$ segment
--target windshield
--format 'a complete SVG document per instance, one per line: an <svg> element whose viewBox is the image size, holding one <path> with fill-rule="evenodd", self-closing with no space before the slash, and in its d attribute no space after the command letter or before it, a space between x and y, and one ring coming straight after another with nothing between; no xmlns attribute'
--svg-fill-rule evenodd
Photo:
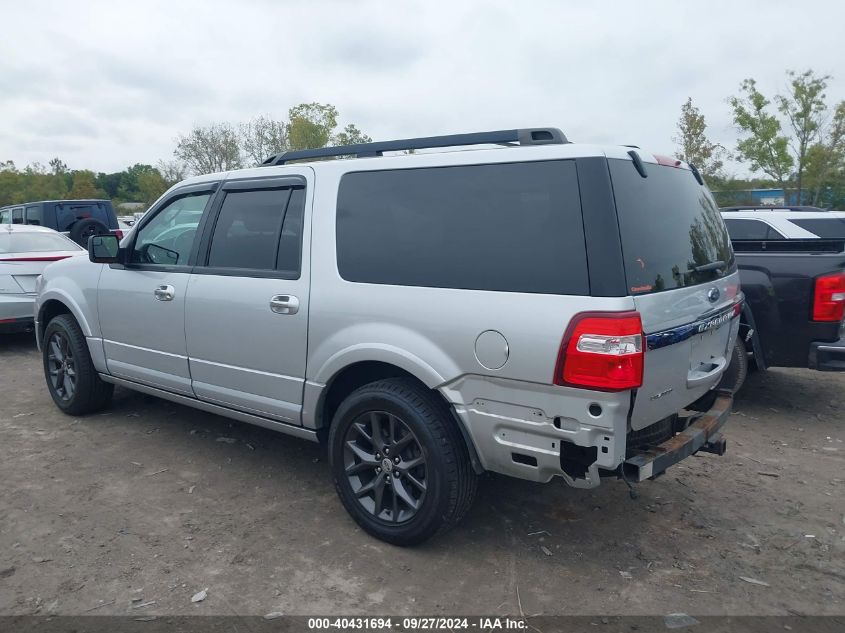
<svg viewBox="0 0 845 633"><path fill-rule="evenodd" d="M79 245L57 233L49 232L13 232L1 231L0 236L0 254L36 252L83 250Z"/></svg>
<svg viewBox="0 0 845 633"><path fill-rule="evenodd" d="M647 178L640 176L630 160L610 159L609 164L618 213L625 269L629 290L633 294L656 292L709 282L733 271L735 263L728 235L717 206L706 187L699 185L690 170L647 164Z"/></svg>

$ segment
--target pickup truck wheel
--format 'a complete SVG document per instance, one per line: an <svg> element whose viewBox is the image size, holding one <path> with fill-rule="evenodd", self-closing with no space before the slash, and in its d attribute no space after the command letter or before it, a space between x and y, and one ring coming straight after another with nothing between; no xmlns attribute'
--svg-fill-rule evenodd
<svg viewBox="0 0 845 633"><path fill-rule="evenodd" d="M720 382L718 387L731 389L735 395L742 387L747 377L749 364L747 350L743 341L739 338L737 338L733 347L731 361Z"/></svg>
<svg viewBox="0 0 845 633"><path fill-rule="evenodd" d="M51 319L44 333L42 354L45 377L50 394L58 408L67 414L76 416L94 412L102 409L110 403L114 386L101 380L92 362L85 338L78 324L71 315L63 314Z"/></svg>
<svg viewBox="0 0 845 633"><path fill-rule="evenodd" d="M414 545L450 528L461 519L472 503L477 482L463 439L446 406L435 394L411 379L393 378L368 384L356 390L343 401L335 414L329 436L329 458L337 492L346 510L365 531L377 538L396 545Z"/></svg>

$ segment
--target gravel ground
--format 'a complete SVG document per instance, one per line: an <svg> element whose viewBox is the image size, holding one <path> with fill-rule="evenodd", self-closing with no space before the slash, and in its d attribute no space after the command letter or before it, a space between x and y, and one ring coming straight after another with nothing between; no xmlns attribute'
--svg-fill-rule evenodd
<svg viewBox="0 0 845 633"><path fill-rule="evenodd" d="M43 383L39 356L30 337L0 338L0 590L0 614L263 615L274 611L289 614L663 614L734 615L845 614L845 430L845 375L781 369L752 375L726 429L728 454L691 457L657 480L639 485L640 499L631 500L623 483L609 480L599 489L579 492L560 483L541 485L491 475L483 477L475 506L465 521L449 534L415 549L395 548L368 537L348 517L335 495L321 446L119 389L111 411L86 418L69 418L55 409ZM193 604L191 597L207 588L207 598Z"/></svg>

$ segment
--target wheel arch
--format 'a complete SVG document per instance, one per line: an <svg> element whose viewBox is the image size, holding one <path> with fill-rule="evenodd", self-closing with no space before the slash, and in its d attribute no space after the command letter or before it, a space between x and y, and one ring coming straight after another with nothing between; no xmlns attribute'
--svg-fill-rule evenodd
<svg viewBox="0 0 845 633"><path fill-rule="evenodd" d="M314 411L314 420L321 442L326 438L336 411L344 399L357 389L367 384L389 378L401 377L413 380L436 395L450 412L451 422L457 426L466 447L474 470L479 474L484 472L475 445L463 422L440 390L413 373L395 364L386 361L366 360L351 363L336 371L321 390Z"/></svg>
<svg viewBox="0 0 845 633"><path fill-rule="evenodd" d="M39 307L37 318L39 333L39 338L42 338L48 324L52 319L61 314L69 314L75 319L83 333L86 337L91 336L91 329L78 307L68 297L60 296L53 296L48 299L43 301Z"/></svg>

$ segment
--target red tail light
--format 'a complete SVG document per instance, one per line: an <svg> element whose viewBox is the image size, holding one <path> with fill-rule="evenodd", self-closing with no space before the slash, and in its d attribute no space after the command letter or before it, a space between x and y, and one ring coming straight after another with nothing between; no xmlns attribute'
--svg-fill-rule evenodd
<svg viewBox="0 0 845 633"><path fill-rule="evenodd" d="M813 321L819 321L834 322L841 321L845 312L845 273L836 273L819 277L815 279L813 310Z"/></svg>
<svg viewBox="0 0 845 633"><path fill-rule="evenodd" d="M117 235L118 240L122 240L124 236L123 230L119 229L115 229L111 231L116 237Z"/></svg>
<svg viewBox="0 0 845 633"><path fill-rule="evenodd" d="M618 391L640 387L643 381L644 339L639 312L604 312L582 313L574 317L561 344L554 380L555 384L606 391Z"/></svg>
<svg viewBox="0 0 845 633"><path fill-rule="evenodd" d="M34 262L57 261L70 257L69 255L62 255L58 256L43 256L21 257L0 258L0 261L5 262L15 261L16 262Z"/></svg>

